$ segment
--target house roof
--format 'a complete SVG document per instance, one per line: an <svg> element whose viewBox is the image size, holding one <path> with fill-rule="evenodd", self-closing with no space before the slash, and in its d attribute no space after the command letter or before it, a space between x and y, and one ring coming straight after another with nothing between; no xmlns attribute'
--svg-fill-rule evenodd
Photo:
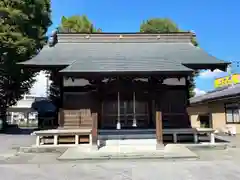
<svg viewBox="0 0 240 180"><path fill-rule="evenodd" d="M198 96L190 98L190 104L197 104L212 101L216 100L225 99L233 97L240 95L240 84L236 84L236 85L231 86L217 89L213 91L207 93L203 95Z"/></svg>
<svg viewBox="0 0 240 180"><path fill-rule="evenodd" d="M210 55L201 49L193 46L191 43L192 33L153 34L115 34L111 33L105 34L57 34L58 42L54 47L45 46L38 55L31 59L20 64L38 66L63 66L67 67L60 72L92 72L137 71L175 71L192 72L191 65L198 64L218 65L222 68L225 68L227 63Z"/></svg>

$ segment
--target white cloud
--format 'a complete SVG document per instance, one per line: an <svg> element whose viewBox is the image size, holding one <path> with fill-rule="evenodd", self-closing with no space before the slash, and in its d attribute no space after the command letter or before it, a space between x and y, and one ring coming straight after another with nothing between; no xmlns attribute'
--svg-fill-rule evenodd
<svg viewBox="0 0 240 180"><path fill-rule="evenodd" d="M30 91L30 94L37 96L41 96L45 97L46 95L47 82L46 73L43 71L42 71L39 73L40 74L35 77L36 81L33 85L33 86Z"/></svg>
<svg viewBox="0 0 240 180"><path fill-rule="evenodd" d="M201 90L197 88L194 89L195 95L195 96L199 96L204 94L207 93L203 90Z"/></svg>
<svg viewBox="0 0 240 180"><path fill-rule="evenodd" d="M202 78L214 78L218 77L223 74L224 74L224 71L222 71L218 69L214 70L215 71L208 70L200 72L199 77Z"/></svg>

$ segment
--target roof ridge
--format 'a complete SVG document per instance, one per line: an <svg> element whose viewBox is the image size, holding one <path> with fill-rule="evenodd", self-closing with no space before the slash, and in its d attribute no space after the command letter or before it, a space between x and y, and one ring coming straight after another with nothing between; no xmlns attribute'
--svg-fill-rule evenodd
<svg viewBox="0 0 240 180"><path fill-rule="evenodd" d="M93 32L89 33L83 32L59 32L53 31L54 34L56 32L58 34L83 34L87 35L92 34L107 34L111 35L118 34L128 35L128 34L132 35L134 34L138 35L141 34L139 35L144 34L190 34L194 35L196 34L192 31L184 31L178 32L180 31L172 32L166 32L168 33L164 32L154 33L136 32Z"/></svg>
<svg viewBox="0 0 240 180"><path fill-rule="evenodd" d="M62 43L87 42L135 42L164 42L168 43L170 42L174 43L178 43L182 42L187 43L191 42L192 37L196 35L192 34L194 33L188 32L164 33L153 34L139 33L131 33L133 34L127 33L121 33L123 34L115 33L108 34L106 33L89 34L83 33L73 33L75 34L70 33L62 34L58 34L55 32L50 36L49 41L49 46L53 46L58 43Z"/></svg>

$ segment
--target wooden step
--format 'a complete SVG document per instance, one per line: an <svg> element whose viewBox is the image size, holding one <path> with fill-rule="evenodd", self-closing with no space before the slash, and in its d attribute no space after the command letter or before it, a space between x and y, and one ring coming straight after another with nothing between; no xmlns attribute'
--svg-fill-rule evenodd
<svg viewBox="0 0 240 180"><path fill-rule="evenodd" d="M63 128L66 129L78 129L80 127L78 126L72 126L64 125Z"/></svg>
<svg viewBox="0 0 240 180"><path fill-rule="evenodd" d="M76 125L77 126L69 125L64 125L63 128L66 129L72 129L85 128L90 128L93 126L89 125L80 125L82 126Z"/></svg>
<svg viewBox="0 0 240 180"><path fill-rule="evenodd" d="M64 124L77 125L81 124L78 122L64 122Z"/></svg>

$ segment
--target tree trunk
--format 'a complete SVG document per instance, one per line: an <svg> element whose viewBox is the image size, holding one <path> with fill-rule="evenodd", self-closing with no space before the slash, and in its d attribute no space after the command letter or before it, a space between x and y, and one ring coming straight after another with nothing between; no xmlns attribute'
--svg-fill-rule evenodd
<svg viewBox="0 0 240 180"><path fill-rule="evenodd" d="M4 131L6 129L7 123L7 106L3 105L0 107L0 119L2 122L2 128L1 126L0 131Z"/></svg>

